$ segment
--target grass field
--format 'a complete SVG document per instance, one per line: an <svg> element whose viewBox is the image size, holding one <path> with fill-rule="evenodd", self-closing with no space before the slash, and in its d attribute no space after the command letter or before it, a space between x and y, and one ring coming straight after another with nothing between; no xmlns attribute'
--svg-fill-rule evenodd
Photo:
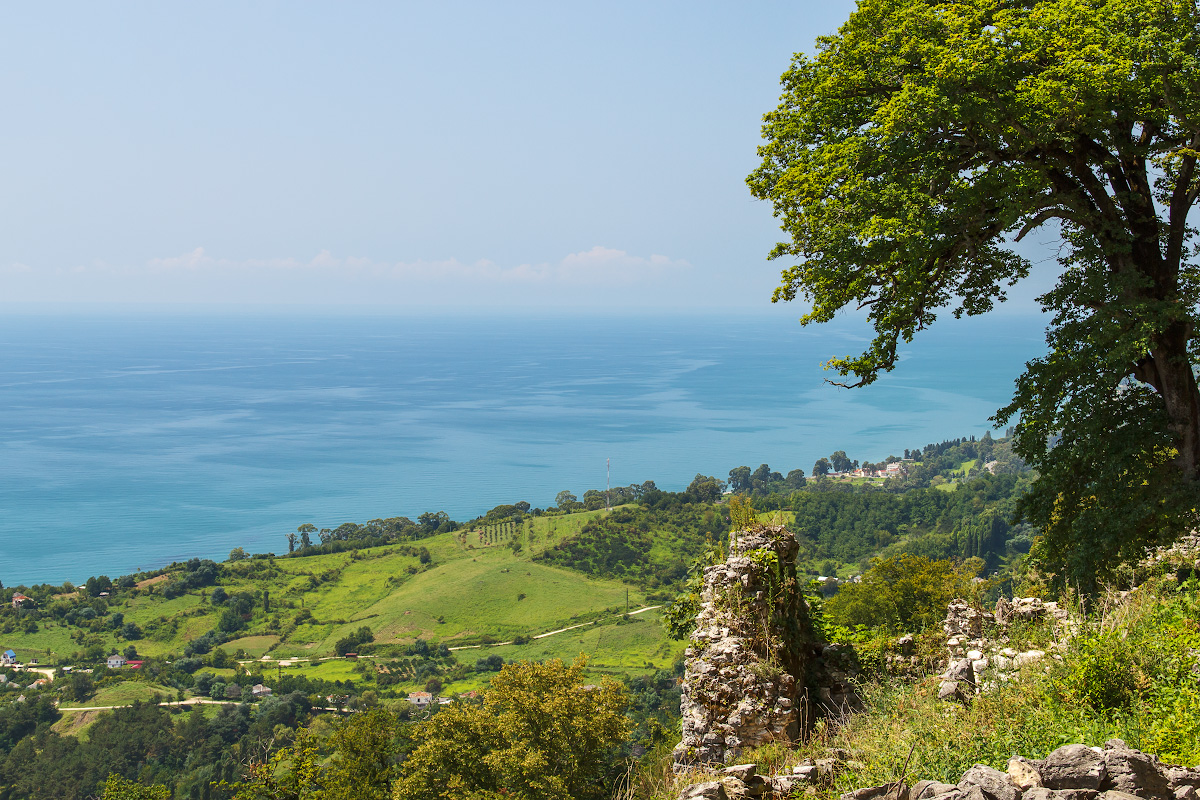
<svg viewBox="0 0 1200 800"><path fill-rule="evenodd" d="M83 703L64 703L63 707L80 708L87 708L128 705L138 701L150 701L157 695L161 698L167 700L175 700L176 690L154 684L137 681L127 681L99 689L91 699Z"/></svg>
<svg viewBox="0 0 1200 800"><path fill-rule="evenodd" d="M418 638L451 645L492 640L504 642L610 616L646 605L645 594L632 586L530 561L535 554L577 534L588 521L606 512L595 511L552 517L527 518L523 524L506 526L507 540L491 545L483 528L446 533L406 545L258 562L263 571L253 578L230 574L220 584L230 596L245 591L256 592L255 609L245 629L221 647L230 655L241 649L247 659L302 657L306 661L296 667L315 677L352 678L347 661L329 661L313 667L306 659L331 656L337 641L365 625L373 631L376 645L408 644ZM109 599L109 615L119 612L146 632L144 638L125 642L112 627L97 623L89 630L48 620L34 633L15 632L0 637L2 648L12 647L24 661L35 657L44 664L77 664L85 644L102 645L106 652L120 651L132 644L142 656L181 656L187 643L216 628L223 609L209 604L212 586L169 599L160 594L164 580L132 597L121 593ZM634 669L646 663L664 664L674 659L674 649L667 646L657 615L649 612L624 625L604 624L497 650L506 658L573 658L582 651L593 655L595 669ZM433 562L423 566L412 548L426 548ZM514 538L522 544L518 550L509 545Z"/></svg>

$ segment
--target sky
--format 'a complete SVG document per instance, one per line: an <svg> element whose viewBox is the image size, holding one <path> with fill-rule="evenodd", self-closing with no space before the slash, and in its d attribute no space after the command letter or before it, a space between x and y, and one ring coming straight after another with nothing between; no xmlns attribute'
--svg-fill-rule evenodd
<svg viewBox="0 0 1200 800"><path fill-rule="evenodd" d="M766 309L783 264L765 260L780 235L768 205L752 199L743 180L756 165L761 117L778 103L779 79L795 51L813 52L815 37L833 32L853 9L853 2L640 2L338 3L269 2L8 4L0 28L0 98L7 115L0 132L0 302L35 307L59 304L276 304L324 308L469 309ZM1027 310L1048 279L1016 292L1012 310Z"/></svg>

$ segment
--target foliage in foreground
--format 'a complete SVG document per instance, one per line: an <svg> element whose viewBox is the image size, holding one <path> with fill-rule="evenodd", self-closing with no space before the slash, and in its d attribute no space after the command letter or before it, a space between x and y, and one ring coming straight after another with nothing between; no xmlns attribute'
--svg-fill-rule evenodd
<svg viewBox="0 0 1200 800"><path fill-rule="evenodd" d="M863 354L830 360L829 366L863 386L899 364L899 349L947 308L956 316L988 313L1033 267L1009 243L1051 222L1061 234L1063 274L1055 288L1037 299L1051 318L1048 355L1028 363L1011 404L996 414L998 424L1016 418L1016 451L1041 474L1022 511L1046 535L1042 555L1062 580L1093 593L1110 565L1172 538L1196 523L1195 493L1200 479L1200 390L1192 370L1200 351L1200 281L1188 218L1199 197L1200 44L1197 3L1162 0L1047 0L1015 4L1000 0L863 0L836 35L819 38L815 57L797 56L784 76L782 104L764 117L762 164L747 180L755 197L770 200L789 240L776 245L770 257L794 257L773 300L806 299L813 305L801 323L828 322L843 308L864 309L877 334Z"/></svg>
<svg viewBox="0 0 1200 800"><path fill-rule="evenodd" d="M403 776L395 788L394 800L433 800L437 798L523 798L529 800L583 800L607 797L611 770L610 755L619 749L628 734L625 692L609 679L598 685L584 685L584 659L567 667L557 660L542 664L528 662L506 666L494 680L481 706L458 704L436 715L417 732L417 746L403 766Z"/></svg>
<svg viewBox="0 0 1200 800"><path fill-rule="evenodd" d="M806 757L824 758L833 747L849 752L849 762L833 783L820 789L824 796L898 780L935 779L952 783L977 762L1003 770L1011 755L1040 758L1061 745L1078 742L1096 746L1114 737L1172 763L1200 765L1200 587L1195 578L1181 585L1170 576L1145 585L1122 601L1117 594L1101 605L1069 640L1048 624L1010 630L1013 648L1046 650L1046 659L1025 669L1021 679L992 686L965 707L937 700L939 679L932 676L913 682L881 675L861 687L868 710L842 719L820 721L813 738L793 750L775 745L746 755L743 760L757 762L763 771L791 766ZM651 800L672 800L691 778L670 775L669 748L663 748L640 762L627 796Z"/></svg>
<svg viewBox="0 0 1200 800"><path fill-rule="evenodd" d="M941 623L945 616L948 603L955 598L968 596L972 580L983 565L982 559L974 558L960 564L948 559L933 560L920 556L904 554L897 557L877 559L863 575L860 583L847 583L824 605L829 622L846 627L864 626L881 627L894 632L914 631L918 632Z"/></svg>

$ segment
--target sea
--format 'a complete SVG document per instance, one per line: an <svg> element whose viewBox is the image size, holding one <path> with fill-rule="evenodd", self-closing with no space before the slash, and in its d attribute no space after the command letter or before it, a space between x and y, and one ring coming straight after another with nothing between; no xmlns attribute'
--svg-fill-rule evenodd
<svg viewBox="0 0 1200 800"><path fill-rule="evenodd" d="M899 366L869 387L850 390L830 385L825 360L862 351L871 334L861 321L848 318L809 328L780 313L569 314L532 317L524 310L443 314L321 313L271 309L252 312L99 311L0 315L0 580L7 587L121 575L197 556L223 560L235 546L250 552L287 552L285 535L306 522L322 527L436 510L465 521L501 503L553 504L557 493L652 481L665 490L682 490L699 473L723 478L738 465L810 472L815 460L838 449L869 462L948 438L981 435L993 427L988 418L1008 400L1025 361L1045 353L1044 318L1009 314L938 323L903 346Z"/></svg>

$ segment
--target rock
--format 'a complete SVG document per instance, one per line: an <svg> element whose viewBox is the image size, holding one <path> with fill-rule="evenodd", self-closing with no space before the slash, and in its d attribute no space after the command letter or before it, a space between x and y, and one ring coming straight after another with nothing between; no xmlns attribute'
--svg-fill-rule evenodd
<svg viewBox="0 0 1200 800"><path fill-rule="evenodd" d="M693 785L684 789L680 795L678 800L730 800L724 786L721 781L710 781L703 783Z"/></svg>
<svg viewBox="0 0 1200 800"><path fill-rule="evenodd" d="M902 655L907 657L915 654L915 648L914 637L911 635L905 635L896 640L896 647Z"/></svg>
<svg viewBox="0 0 1200 800"><path fill-rule="evenodd" d="M795 788L801 782L790 776L782 775L777 775L768 779L771 791L775 797L786 798L791 796Z"/></svg>
<svg viewBox="0 0 1200 800"><path fill-rule="evenodd" d="M730 766L722 770L721 774L725 776L729 776L745 782L756 776L757 765L753 763L747 763Z"/></svg>
<svg viewBox="0 0 1200 800"><path fill-rule="evenodd" d="M1017 668L1022 668L1036 663L1043 659L1045 655L1045 651L1035 650L1030 650L1018 654L1013 660L1013 665Z"/></svg>
<svg viewBox="0 0 1200 800"><path fill-rule="evenodd" d="M1198 800L1200 797L1192 786L1188 786L1181 786L1174 790L1174 795L1175 800Z"/></svg>
<svg viewBox="0 0 1200 800"><path fill-rule="evenodd" d="M1111 740L1106 742L1103 756L1106 778L1100 788L1160 800L1170 800L1173 796L1169 778L1163 774L1158 765L1151 756L1130 748L1122 740Z"/></svg>
<svg viewBox="0 0 1200 800"><path fill-rule="evenodd" d="M1047 756L1040 764L1039 769L1043 786L1052 789L1084 789L1099 790L1106 774L1103 756L1083 744L1074 744L1058 748Z"/></svg>
<svg viewBox="0 0 1200 800"><path fill-rule="evenodd" d="M816 766L811 764L807 765L798 765L793 768L793 776L798 780L809 782L815 781L818 776L818 770Z"/></svg>
<svg viewBox="0 0 1200 800"><path fill-rule="evenodd" d="M840 800L900 800L908 795L907 787L900 783L891 783L879 786L862 788L841 795Z"/></svg>
<svg viewBox="0 0 1200 800"><path fill-rule="evenodd" d="M1163 769L1168 779L1171 790L1177 790L1182 787L1191 787L1200 793L1200 770L1194 769L1189 769L1177 766L1170 766Z"/></svg>
<svg viewBox="0 0 1200 800"><path fill-rule="evenodd" d="M1098 794L1096 790L1080 789L1071 789L1053 790L1042 787L1035 787L1023 792L1021 800L1094 800Z"/></svg>
<svg viewBox="0 0 1200 800"><path fill-rule="evenodd" d="M949 797L950 793L957 792L959 788L955 785L942 783L936 781L924 780L913 786L909 793L909 800L932 800L932 798L945 796Z"/></svg>
<svg viewBox="0 0 1200 800"><path fill-rule="evenodd" d="M1031 788L1042 787L1041 774L1033 763L1020 756L1014 756L1007 762L1007 773L1015 785L1024 791Z"/></svg>
<svg viewBox="0 0 1200 800"><path fill-rule="evenodd" d="M721 781L730 800L746 800L747 798L758 797L766 792L761 786L756 793L749 784L735 777L729 776L725 776Z"/></svg>
<svg viewBox="0 0 1200 800"><path fill-rule="evenodd" d="M968 701L968 696L961 690L959 681L944 681L939 685L938 699L947 702L958 702L965 705Z"/></svg>
<svg viewBox="0 0 1200 800"><path fill-rule="evenodd" d="M975 692L976 684L976 677L972 663L968 657L953 662L942 676L943 681L939 687L939 699L946 701L957 701L965 704Z"/></svg>
<svg viewBox="0 0 1200 800"><path fill-rule="evenodd" d="M966 682L971 685L974 685L975 679L974 671L970 658L964 658L953 663L942 676L943 680Z"/></svg>
<svg viewBox="0 0 1200 800"><path fill-rule="evenodd" d="M976 764L963 775L957 787L971 798L973 789L978 789L987 800L1020 800L1021 792L1011 779L1008 774L982 764Z"/></svg>
<svg viewBox="0 0 1200 800"><path fill-rule="evenodd" d="M1116 790L1109 790L1101 793L1097 796L1098 800L1139 800L1138 796Z"/></svg>

